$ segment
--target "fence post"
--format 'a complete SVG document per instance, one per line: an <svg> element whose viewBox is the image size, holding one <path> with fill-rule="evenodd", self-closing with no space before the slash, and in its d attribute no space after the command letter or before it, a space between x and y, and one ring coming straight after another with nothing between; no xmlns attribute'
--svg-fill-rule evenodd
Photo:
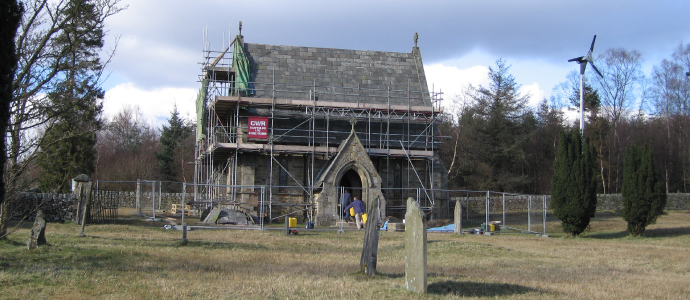
<svg viewBox="0 0 690 300"><path fill-rule="evenodd" d="M186 189L186 184L183 183L182 189L181 206L181 225L184 225L185 207ZM175 213L177 212L172 212Z"/></svg>
<svg viewBox="0 0 690 300"><path fill-rule="evenodd" d="M543 195L545 196L542 196L543 202L543 234L546 235L546 231L547 213L547 196Z"/></svg>
<svg viewBox="0 0 690 300"><path fill-rule="evenodd" d="M162 181L158 181L158 196L159 194L158 201L158 209L162 210Z"/></svg>
<svg viewBox="0 0 690 300"><path fill-rule="evenodd" d="M485 223L485 229L486 227L488 232L488 227L490 216L490 191L487 191L486 196L486 204Z"/></svg>
<svg viewBox="0 0 690 300"><path fill-rule="evenodd" d="M140 198L141 198L141 184L140 179L137 179L136 189L135 193L135 197L136 207L140 215L141 213L142 215L142 210Z"/></svg>
<svg viewBox="0 0 690 300"><path fill-rule="evenodd" d="M528 231L531 232L531 210L532 200L532 196L528 196Z"/></svg>
<svg viewBox="0 0 690 300"><path fill-rule="evenodd" d="M155 190L156 182L154 181L151 182L152 188L151 200L152 204L152 221L156 221L155 214L156 214L155 211L156 210L155 205L156 200L155 202L156 197Z"/></svg>
<svg viewBox="0 0 690 300"><path fill-rule="evenodd" d="M502 198L503 214L503 218L501 226L503 227L506 226L506 210L505 193L503 193Z"/></svg>

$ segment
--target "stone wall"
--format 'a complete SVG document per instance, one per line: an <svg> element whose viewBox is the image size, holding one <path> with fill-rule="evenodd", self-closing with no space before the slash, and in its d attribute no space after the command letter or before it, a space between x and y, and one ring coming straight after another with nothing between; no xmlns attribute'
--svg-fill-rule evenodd
<svg viewBox="0 0 690 300"><path fill-rule="evenodd" d="M29 220L33 220L38 209L44 210L45 215L45 220L49 222L63 222L68 220L72 220L76 211L76 197L72 194L38 193L21 192L16 194L13 200L10 204L12 214L11 218L16 219L26 218Z"/></svg>
<svg viewBox="0 0 690 300"><path fill-rule="evenodd" d="M690 193L671 193L667 195L667 202L665 210L690 210ZM598 195L598 199L597 210L618 210L622 209L622 198L621 194L607 194L605 195Z"/></svg>
<svg viewBox="0 0 690 300"><path fill-rule="evenodd" d="M464 209L468 209L470 214L484 214L486 205L486 196L476 196L474 197L452 197L449 203L453 203L459 199ZM672 193L667 195L667 202L665 210L690 210L690 193ZM621 194L598 194L597 210L618 210L622 209L622 198ZM505 201L506 211L526 211L528 208L528 196L507 196ZM502 211L502 195L491 193L490 208L491 212ZM532 196L532 211L543 209L543 195ZM454 208L450 206L440 208L449 211ZM550 196L547 198L550 202Z"/></svg>
<svg viewBox="0 0 690 300"><path fill-rule="evenodd" d="M26 192L16 193L15 200L11 203L12 218L19 219L26 217L32 221L37 209L42 209L46 215L46 221L53 222L63 222L68 220L72 220L75 211L76 199L73 194L39 193ZM119 198L119 207L136 208L136 192L116 191L116 197ZM171 203L181 203L182 197L182 193L161 193L161 210L171 210ZM151 192L142 193L142 204L145 209L151 207ZM186 201L192 201L194 194L188 193L186 197ZM156 194L156 201L158 201L158 194ZM156 202L156 207L158 210L158 202Z"/></svg>
<svg viewBox="0 0 690 300"><path fill-rule="evenodd" d="M161 193L161 203L160 210L171 210L171 203L179 204L182 200L182 193ZM136 208L136 193L132 191L133 192L121 191L116 191L120 200L119 207ZM142 204L144 209L151 207L151 200L152 192L141 192L141 198ZM185 200L188 202L193 201L194 197L193 193L187 193ZM158 198L160 194L156 193L156 207L158 210Z"/></svg>

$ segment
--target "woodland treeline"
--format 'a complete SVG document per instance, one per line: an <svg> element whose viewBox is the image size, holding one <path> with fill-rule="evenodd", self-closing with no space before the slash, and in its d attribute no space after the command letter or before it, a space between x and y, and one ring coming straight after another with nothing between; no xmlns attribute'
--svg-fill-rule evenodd
<svg viewBox="0 0 690 300"><path fill-rule="evenodd" d="M191 121L180 116L178 110L174 107L166 124L160 128L156 128L145 120L142 113L138 107L125 107L105 122L103 129L98 132L98 141L95 146L96 152L96 158L93 178L102 181L132 181L137 179L163 181L163 189L170 192L179 192L181 188L180 182L193 182L194 168L194 125ZM133 189L133 185L115 187L119 189Z"/></svg>
<svg viewBox="0 0 690 300"><path fill-rule="evenodd" d="M568 116L577 114L580 96L579 73L574 71L554 89L552 99L544 99L537 108L527 106L528 95L519 93L520 86L510 72L510 65L501 59L488 72L490 83L486 86L470 86L461 94L453 97L452 120L440 126L441 135L446 136L439 152L449 171L449 186L454 189L488 190L538 194L550 194L559 131L569 128L579 128L579 120ZM598 193L621 193L625 149L630 146L649 144L652 148L657 171L664 176L666 192L690 192L690 46L680 43L669 58L662 60L647 77L642 70L643 59L639 52L620 48L607 50L597 57L596 64L604 77L599 77L593 71L585 74L585 136L596 149Z"/></svg>

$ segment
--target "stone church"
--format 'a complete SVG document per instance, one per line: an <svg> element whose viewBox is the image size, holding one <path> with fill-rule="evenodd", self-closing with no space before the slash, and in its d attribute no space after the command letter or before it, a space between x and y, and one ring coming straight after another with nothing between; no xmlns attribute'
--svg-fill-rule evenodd
<svg viewBox="0 0 690 300"><path fill-rule="evenodd" d="M197 100L196 201L225 204L268 219L278 219L288 215L313 221L319 226L334 225L339 217L338 199L346 188L368 205L377 199L381 199L383 216L403 217L407 197L418 199L428 214L445 217L447 202L447 172L437 154L440 139L437 128L442 114L438 104L440 97L438 93L429 92L416 35L411 52L387 52L259 44L246 42L240 32L224 51L204 50L205 58L202 63L201 86Z"/></svg>

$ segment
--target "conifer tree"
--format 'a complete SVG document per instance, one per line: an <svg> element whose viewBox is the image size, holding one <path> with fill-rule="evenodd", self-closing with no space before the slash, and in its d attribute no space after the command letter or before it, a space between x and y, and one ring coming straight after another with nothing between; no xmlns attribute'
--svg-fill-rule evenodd
<svg viewBox="0 0 690 300"><path fill-rule="evenodd" d="M172 112L167 126L163 126L160 139L160 150L157 155L159 170L162 180L169 181L180 181L179 177L183 167L178 159L179 155L184 151L184 144L193 134L193 127L185 122L180 116L176 106L175 105Z"/></svg>
<svg viewBox="0 0 690 300"><path fill-rule="evenodd" d="M623 205L622 217L628 222L627 231L634 236L638 236L643 235L647 226L655 223L656 219L662 214L666 204L667 194L666 196L664 181L655 170L653 155L650 145L641 148L636 145L631 145L626 151L624 159L624 173L622 189Z"/></svg>
<svg viewBox="0 0 690 300"><path fill-rule="evenodd" d="M530 184L525 170L527 165L526 154L523 148L528 140L530 128L530 115L527 107L529 95L520 93L520 86L509 72L510 67L505 60L498 59L495 67L490 67L488 75L490 81L489 85L470 88L469 96L475 103L471 112L473 125L477 132L478 147L472 150L476 153L476 165L484 165L488 177L482 188L486 188L501 191L524 191ZM473 168L470 173L476 173L477 168Z"/></svg>
<svg viewBox="0 0 690 300"><path fill-rule="evenodd" d="M556 159L554 163L554 171L551 198L554 214L562 223L563 231L573 236L580 235L588 227L590 220L594 216L596 209L596 189L597 185L595 175L596 162L594 149L587 140L583 140L579 129L574 129L560 134L559 142Z"/></svg>
<svg viewBox="0 0 690 300"><path fill-rule="evenodd" d="M39 178L43 191L68 192L70 179L82 173L90 174L94 173L96 133L102 126L101 116L102 106L99 99L103 98L104 93L100 85L99 77L103 67L99 57L105 35L100 12L92 0L71 0L65 11L68 17L64 30L55 41L69 54L59 62L65 70L65 75L48 97L53 105L46 110L57 117L54 122L49 125L44 134L44 142L37 160L38 165L43 169Z"/></svg>

